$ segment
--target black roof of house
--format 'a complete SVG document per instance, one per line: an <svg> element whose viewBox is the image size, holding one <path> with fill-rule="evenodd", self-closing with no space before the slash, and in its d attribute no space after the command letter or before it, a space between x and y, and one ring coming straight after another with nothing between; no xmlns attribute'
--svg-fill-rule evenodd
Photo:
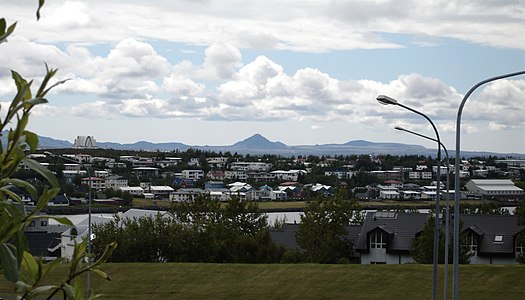
<svg viewBox="0 0 525 300"><path fill-rule="evenodd" d="M518 225L518 216L514 215L502 215L480 214L470 214L466 215L461 215L460 218L463 222L462 232L469 230L478 235L478 254L486 254L490 253L495 254L507 254L514 255L515 243L514 245L515 236L523 230L524 226ZM499 236L497 240L495 236Z"/></svg>
<svg viewBox="0 0 525 300"><path fill-rule="evenodd" d="M368 234L376 230L380 230L386 233L389 238L387 252L409 252L411 244L416 234L423 230L425 224L429 216L428 213L379 212L369 212L366 216L356 247L356 251L361 252L369 252ZM518 217L514 215L470 214L463 214L459 216L462 221L461 232L471 231L478 236L478 255L489 254L514 255L514 242L516 235L524 229L524 226L518 225Z"/></svg>
<svg viewBox="0 0 525 300"><path fill-rule="evenodd" d="M389 238L387 251L392 252L405 252L409 251L413 238L423 229L429 215L425 213L381 212L367 212L356 247L357 252L369 252L368 238L368 234L376 230L380 230L388 234Z"/></svg>
<svg viewBox="0 0 525 300"><path fill-rule="evenodd" d="M297 250L301 249L296 240L296 232L299 228L299 224L295 224L285 223L282 228L270 230L270 236L273 242L278 245L283 246L289 250ZM359 234L361 231L361 226L348 226L346 228L348 232L348 237L355 247Z"/></svg>
<svg viewBox="0 0 525 300"><path fill-rule="evenodd" d="M60 256L60 253L51 253L48 249L56 246L58 240L61 236L61 233L36 232L24 232L29 245L29 251L32 255L36 256L40 256L47 257L53 256L57 257Z"/></svg>

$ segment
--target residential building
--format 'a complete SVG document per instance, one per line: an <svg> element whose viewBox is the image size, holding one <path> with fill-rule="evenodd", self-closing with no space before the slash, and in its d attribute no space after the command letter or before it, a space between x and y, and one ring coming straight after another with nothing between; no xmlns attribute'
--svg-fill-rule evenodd
<svg viewBox="0 0 525 300"><path fill-rule="evenodd" d="M182 176L187 179L198 180L204 178L204 171L200 170L189 169L185 170L182 170Z"/></svg>
<svg viewBox="0 0 525 300"><path fill-rule="evenodd" d="M380 212L367 212L355 250L360 253L361 264L399 264L415 262L410 253L412 241L422 232L430 214L424 213ZM517 255L524 252L524 245L518 242L518 235L524 230L524 226L518 225L518 217L514 215L472 214L461 214L460 218L462 223L462 234L461 247L467 247L471 253L470 264L515 264Z"/></svg>
<svg viewBox="0 0 525 300"><path fill-rule="evenodd" d="M125 178L121 176L116 175L112 175L105 178L105 188L108 189L110 188L115 190L118 188L123 187L127 187L128 185L128 180Z"/></svg>
<svg viewBox="0 0 525 300"><path fill-rule="evenodd" d="M91 189L99 191L104 191L105 189L105 180L101 178L95 177L85 177L87 178L82 178L81 181L82 185L86 185L91 187Z"/></svg>
<svg viewBox="0 0 525 300"><path fill-rule="evenodd" d="M169 194L169 200L173 202L192 202L198 196L204 194L205 190L198 188L181 188L180 190L174 191Z"/></svg>
<svg viewBox="0 0 525 300"><path fill-rule="evenodd" d="M144 179L155 178L159 176L159 170L158 168L150 167L135 167L137 168L133 168L133 173L140 179L138 180Z"/></svg>
<svg viewBox="0 0 525 300"><path fill-rule="evenodd" d="M221 181L225 179L225 172L221 170L210 170L206 175L207 178L211 180L219 180Z"/></svg>
<svg viewBox="0 0 525 300"><path fill-rule="evenodd" d="M223 173L225 174L225 179L232 180L237 180L244 181L248 179L248 175L247 174L245 171L227 170Z"/></svg>
<svg viewBox="0 0 525 300"><path fill-rule="evenodd" d="M169 198L170 193L172 193L175 191L172 187L168 186L149 186L146 191L153 194L155 198L160 199Z"/></svg>
<svg viewBox="0 0 525 300"><path fill-rule="evenodd" d="M144 189L140 187L133 187L125 186L122 186L117 188L117 189L123 191L121 192L126 192L130 193L130 194L135 196L139 196L144 194Z"/></svg>
<svg viewBox="0 0 525 300"><path fill-rule="evenodd" d="M360 254L361 260L361 264L401 264L414 262L410 252L412 241L418 232L422 231L427 220L429 214L411 213L385 212L367 212L355 249Z"/></svg>
<svg viewBox="0 0 525 300"><path fill-rule="evenodd" d="M299 180L299 176L307 174L308 173L304 170L291 170L287 171L279 170L275 170L277 171L272 171L271 174L273 174L276 180L289 181L295 182Z"/></svg>
<svg viewBox="0 0 525 300"><path fill-rule="evenodd" d="M272 164L268 163L258 162L234 162L230 164L230 170L243 171L263 172L267 172L271 169L272 165Z"/></svg>

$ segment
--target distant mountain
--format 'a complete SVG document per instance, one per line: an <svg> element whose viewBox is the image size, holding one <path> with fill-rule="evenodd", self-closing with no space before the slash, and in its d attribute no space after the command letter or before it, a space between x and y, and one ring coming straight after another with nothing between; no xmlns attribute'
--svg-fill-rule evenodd
<svg viewBox="0 0 525 300"><path fill-rule="evenodd" d="M370 154L415 155L436 156L436 149L429 149L419 145L412 145L399 143L377 142L372 142L364 140L355 140L342 144L301 145L295 146L289 146L281 142L273 142L259 134L253 134L255 135L231 145L225 146L202 146L194 145L192 146L177 142L159 143L154 143L145 141L141 141L134 143L123 144L111 142L97 142L97 145L101 148L120 150L167 151L172 151L176 150L183 151L193 148L208 151L259 155L264 154L271 154L287 156L308 155L351 155ZM72 143L47 137L39 136L39 147L44 149L61 148L69 148L73 147ZM480 156L495 156L521 158L525 159L525 154L511 153L498 153L482 151L462 151L461 156L465 157ZM449 149L449 154L454 155L452 150ZM5 133L1 139L5 141Z"/></svg>
<svg viewBox="0 0 525 300"><path fill-rule="evenodd" d="M190 148L190 146L180 143L173 142L169 143L155 143L144 141L139 141L134 143L128 144L123 144L108 142L97 142L97 146L101 148L109 149L122 150L136 150L157 151L155 150L162 151L170 151L178 149L179 150L184 151Z"/></svg>
<svg viewBox="0 0 525 300"><path fill-rule="evenodd" d="M71 142L63 140L59 140L55 139L49 137L39 136L39 147L42 148L48 149L57 148L70 148L74 146Z"/></svg>
<svg viewBox="0 0 525 300"><path fill-rule="evenodd" d="M267 139L261 135L260 134L256 134L242 141L238 142L231 146L232 148L249 149L284 149L288 147L289 146L287 146L281 142L272 142Z"/></svg>

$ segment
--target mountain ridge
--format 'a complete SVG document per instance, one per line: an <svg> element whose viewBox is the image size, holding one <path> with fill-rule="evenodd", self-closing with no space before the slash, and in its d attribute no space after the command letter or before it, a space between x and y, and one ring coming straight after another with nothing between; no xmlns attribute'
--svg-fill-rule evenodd
<svg viewBox="0 0 525 300"><path fill-rule="evenodd" d="M273 154L286 156L309 155L349 155L370 154L415 155L436 156L436 150L426 148L420 145L415 145L390 142L374 142L363 140L354 140L340 144L325 144L289 146L279 141L275 142L269 140L265 137L257 133L243 140L230 145L216 146L204 145L206 146L190 145L178 142L170 142L156 143L145 141L138 141L134 143L97 142L97 146L104 149L147 151L185 151L189 149L198 149L206 151L223 152L235 152L241 154ZM63 140L54 139L50 137L39 136L39 147L43 149L73 148L73 144L67 141ZM515 153L500 153L485 151L462 151L461 155L466 157L477 156L507 156L521 158L525 159L525 154Z"/></svg>

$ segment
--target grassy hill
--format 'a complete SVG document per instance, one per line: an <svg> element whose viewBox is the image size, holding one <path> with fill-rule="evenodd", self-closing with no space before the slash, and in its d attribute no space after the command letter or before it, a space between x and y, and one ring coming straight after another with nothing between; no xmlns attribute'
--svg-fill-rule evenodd
<svg viewBox="0 0 525 300"><path fill-rule="evenodd" d="M113 281L107 282L93 275L93 285L95 292L106 294L102 299L430 299L432 291L432 265L360 265L270 264L252 265L244 264L208 264L186 263L149 264L139 263L105 264L103 268L112 275ZM460 267L460 299L525 299L525 266L515 265L466 265ZM2 276L0 280L0 298L10 299L11 292ZM443 283L441 278L439 284L438 299L443 299ZM443 276L442 265L439 273ZM450 282L449 290L453 289ZM451 281L451 266L449 278Z"/></svg>

